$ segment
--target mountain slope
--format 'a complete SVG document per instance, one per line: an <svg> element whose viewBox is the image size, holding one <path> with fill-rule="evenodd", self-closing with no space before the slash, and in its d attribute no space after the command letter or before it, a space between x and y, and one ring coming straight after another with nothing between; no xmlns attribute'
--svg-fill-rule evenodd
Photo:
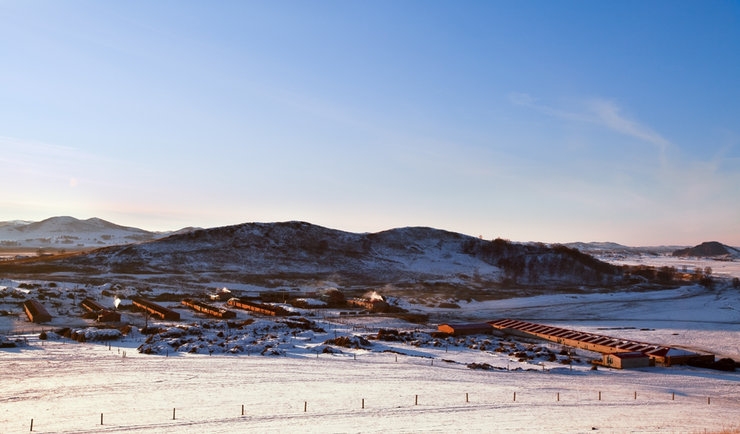
<svg viewBox="0 0 740 434"><path fill-rule="evenodd" d="M177 275L179 279L203 281L230 281L288 285L302 279L323 279L346 282L356 285L413 284L435 285L440 284L464 287L487 287L492 285L527 286L581 286L609 284L620 280L619 269L566 246L549 247L543 244L516 244L500 239L489 241L437 229L420 227L404 228L369 234L348 233L301 222L279 223L254 223L200 230L174 235L151 242L103 248L82 255L17 264L26 273L37 269L94 274L138 275L145 274L152 276Z"/></svg>

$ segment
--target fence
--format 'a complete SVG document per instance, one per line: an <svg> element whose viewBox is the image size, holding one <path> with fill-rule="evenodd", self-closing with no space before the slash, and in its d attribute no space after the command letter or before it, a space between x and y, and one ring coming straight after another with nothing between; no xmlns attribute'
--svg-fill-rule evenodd
<svg viewBox="0 0 740 434"><path fill-rule="evenodd" d="M470 393L462 390L458 393L430 394L397 394L390 396L375 395L371 397L340 395L333 398L319 397L315 400L302 400L297 397L293 400L279 399L271 400L267 397L255 397L247 402L223 402L218 405L187 405L138 409L107 409L100 411L89 410L54 414L47 410L27 420L29 431L42 431L59 430L59 424L63 425L63 430L88 431L114 427L123 430L135 429L139 430L163 427L175 428L179 425L207 425L211 423L234 423L256 419L298 418L312 413L321 416L353 415L365 411L396 412L409 411L440 412L480 410L503 410L512 406L541 411L551 405L578 408L581 412L585 408L612 407L616 404L624 406L671 405L693 410L709 406L733 407L740 409L740 402L735 398L689 395L676 391L666 393L619 390L576 390L534 392L530 390L495 390L488 393Z"/></svg>

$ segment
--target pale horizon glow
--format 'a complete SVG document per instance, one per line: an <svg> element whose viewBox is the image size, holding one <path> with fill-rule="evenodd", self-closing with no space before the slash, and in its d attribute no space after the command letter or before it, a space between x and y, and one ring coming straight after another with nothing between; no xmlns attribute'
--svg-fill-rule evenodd
<svg viewBox="0 0 740 434"><path fill-rule="evenodd" d="M631 246L694 245L709 240L740 247L740 24L740 4L733 2L503 2L380 1L376 2L291 1L73 2L12 0L0 3L0 168L0 220L42 220L53 216L98 217L117 224L155 231L296 220L353 232L375 232L404 226L427 226L476 236L551 243L609 241Z"/></svg>

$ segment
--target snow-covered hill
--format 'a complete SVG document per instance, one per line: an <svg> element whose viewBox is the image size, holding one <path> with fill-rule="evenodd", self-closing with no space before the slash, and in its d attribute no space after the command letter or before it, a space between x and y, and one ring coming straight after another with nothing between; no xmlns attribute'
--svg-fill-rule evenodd
<svg viewBox="0 0 740 434"><path fill-rule="evenodd" d="M38 222L32 222L19 220L0 222L0 247L42 248L71 249L108 246L126 244L157 239L167 235L163 233L152 232L136 228L122 226L97 218L91 218L83 220L67 216L49 218Z"/></svg>
<svg viewBox="0 0 740 434"><path fill-rule="evenodd" d="M708 257L727 260L740 259L740 249L728 246L716 241L709 241L693 247L677 250L672 253L673 256L680 257Z"/></svg>
<svg viewBox="0 0 740 434"><path fill-rule="evenodd" d="M348 285L444 285L469 288L485 288L503 283L522 286L577 287L618 283L621 278L619 269L573 249L562 246L547 246L543 244L519 244L499 239L490 241L432 228L417 227L396 229L375 233L351 233L326 228L303 222L252 223L194 231L170 236L156 241L97 249L89 254L17 265L24 272L33 272L36 267L67 272L93 272L98 275L108 273L119 275L175 275L202 280L240 282L259 280L263 284L268 281L286 285L294 284L302 279L324 279L342 282Z"/></svg>

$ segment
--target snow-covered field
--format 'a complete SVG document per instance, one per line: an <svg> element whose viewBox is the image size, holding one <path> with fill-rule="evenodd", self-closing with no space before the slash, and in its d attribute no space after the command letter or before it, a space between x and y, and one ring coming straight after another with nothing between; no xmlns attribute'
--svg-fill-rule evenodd
<svg viewBox="0 0 740 434"><path fill-rule="evenodd" d="M663 368L632 371L597 371L557 369L546 371L476 371L454 362L471 358L470 354L438 353L434 359L384 354L349 356L264 357L198 356L158 357L140 355L126 342L111 345L55 343L3 354L3 384L0 429L4 433L28 432L33 418L33 432L150 432L154 433L304 432L499 432L702 432L740 427L739 375L686 368Z"/></svg>
<svg viewBox="0 0 740 434"><path fill-rule="evenodd" d="M569 366L537 359L521 362L505 352L491 351L499 337L489 349L469 348L468 342L441 346L375 341L366 349L339 348L335 353L317 352L330 337L364 333L353 320L342 323L316 322L326 328L325 333L283 334L278 356L169 353L165 355L144 355L135 350L145 339L137 334L109 343L77 343L67 339L38 340L38 335L26 335L27 345L0 350L0 432L8 433L33 432L212 432L593 432L642 432L697 433L740 429L740 374L687 367L659 367L634 370L591 370L586 361ZM653 342L699 347L740 360L740 292L731 288L711 292L692 287L672 291L611 295L567 295L499 301L497 306L462 306L461 310L479 315L489 309L491 317L538 317L541 322ZM587 305L596 307L588 318L569 320L566 315L584 310ZM380 318L364 323L372 328L403 325ZM553 313L552 320L545 318L546 305ZM471 362L489 369L470 369Z"/></svg>

